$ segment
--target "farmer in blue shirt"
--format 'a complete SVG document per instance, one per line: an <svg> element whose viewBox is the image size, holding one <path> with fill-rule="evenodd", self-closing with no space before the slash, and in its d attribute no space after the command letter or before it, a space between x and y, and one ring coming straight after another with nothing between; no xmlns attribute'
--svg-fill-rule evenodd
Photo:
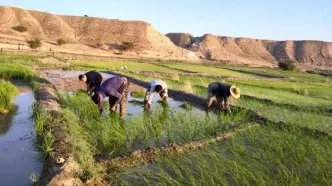
<svg viewBox="0 0 332 186"><path fill-rule="evenodd" d="M109 97L109 101L110 109L111 112L116 112L117 108L117 104L120 104L120 118L123 119L125 115L126 111L127 93L128 95L130 83L128 82L127 78L123 77L111 77L102 83L100 87L96 90L95 94L92 96L92 100L93 100L95 104L98 104L98 108L101 114L103 111L103 101L105 97Z"/></svg>

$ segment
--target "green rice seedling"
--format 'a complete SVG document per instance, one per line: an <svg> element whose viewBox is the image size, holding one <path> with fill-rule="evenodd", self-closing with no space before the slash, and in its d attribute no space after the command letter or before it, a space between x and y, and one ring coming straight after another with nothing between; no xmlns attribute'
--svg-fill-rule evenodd
<svg viewBox="0 0 332 186"><path fill-rule="evenodd" d="M3 114L9 112L13 107L13 103L11 102L14 97L18 94L18 90L17 89L14 85L7 81L1 80L0 81L0 114Z"/></svg>
<svg viewBox="0 0 332 186"><path fill-rule="evenodd" d="M51 131L50 130L43 133L43 143L42 152L45 154L42 156L47 157L53 157L54 153L53 152L53 145L55 140L53 135Z"/></svg>
<svg viewBox="0 0 332 186"><path fill-rule="evenodd" d="M302 126L328 132L332 132L331 128L332 120L331 114L330 116L325 111L317 112L301 110L295 110L291 108L283 107L277 107L273 105L266 103L259 102L255 100L247 100L242 98L236 101L236 105L254 110L265 116L269 119L276 122L282 121L291 125Z"/></svg>
<svg viewBox="0 0 332 186"><path fill-rule="evenodd" d="M167 64L165 65L174 69L185 70L191 69L190 70L190 71L199 72L209 74L231 77L239 77L250 78L259 77L257 76L239 72L235 72L230 70L218 68L211 66L202 65L198 64L190 64L182 63L178 63L176 64Z"/></svg>
<svg viewBox="0 0 332 186"><path fill-rule="evenodd" d="M187 111L191 111L193 109L191 105L187 103L183 103L185 104L181 104L179 107Z"/></svg>
<svg viewBox="0 0 332 186"><path fill-rule="evenodd" d="M241 92L245 95L253 96L262 99L266 99L271 100L274 102L282 104L290 104L296 106L300 108L303 108L315 110L324 110L328 107L327 106L332 104L332 101L323 99L315 98L311 97L283 91L257 87L249 86L239 85Z"/></svg>
<svg viewBox="0 0 332 186"><path fill-rule="evenodd" d="M123 154L129 153L135 150L152 146L159 146L169 142L173 142L182 143L194 139L203 139L212 135L216 134L216 132L225 130L225 125L232 125L232 121L236 124L241 122L247 120L246 113L242 113L238 112L233 115L227 115L221 116L217 121L215 117L209 119L202 117L202 113L198 114L193 112L175 112L161 106L158 106L150 112L144 112L139 115L130 117L124 121L119 120L117 116L111 115L100 117L96 107L89 97L83 94L74 93L73 95L63 95L62 101L64 106L75 113L79 119L79 125L82 136L88 142L91 147L95 148L95 153L110 157L114 157Z"/></svg>
<svg viewBox="0 0 332 186"><path fill-rule="evenodd" d="M5 79L11 79L24 80L29 81L34 77L35 73L30 67L18 64L1 63L0 72L0 78Z"/></svg>
<svg viewBox="0 0 332 186"><path fill-rule="evenodd" d="M323 82L330 81L330 78L328 78L324 76L316 74L312 74L304 72L299 72L285 71L278 69L265 68L249 67L230 66L226 68L230 70L234 69L237 70L241 70L244 72L246 71L250 73L252 72L255 73L259 73L269 75L274 75L288 77L294 78L295 80L306 81L309 79L310 80L319 82Z"/></svg>
<svg viewBox="0 0 332 186"><path fill-rule="evenodd" d="M35 80L31 81L30 85L31 83L31 86L32 90L37 91L40 87L41 83Z"/></svg>
<svg viewBox="0 0 332 186"><path fill-rule="evenodd" d="M61 113L61 116L67 125L68 131L71 136L73 146L73 150L76 161L80 164L81 171L76 174L76 176L80 178L81 180L86 181L88 180L92 182L99 179L99 178L103 176L103 168L99 164L95 162L93 156L96 151L95 147L93 147L86 141L85 140L84 135L87 135L88 131L83 131L79 124L79 120L75 114L71 111L67 109L63 109Z"/></svg>
<svg viewBox="0 0 332 186"><path fill-rule="evenodd" d="M164 108L169 108L169 105L167 101L165 100L158 100L157 102Z"/></svg>
<svg viewBox="0 0 332 186"><path fill-rule="evenodd" d="M49 119L48 117L48 113L44 110L39 108L37 104L34 104L33 107L33 116L35 129L38 136L42 136L44 132L44 126L45 128L46 123Z"/></svg>
<svg viewBox="0 0 332 186"><path fill-rule="evenodd" d="M125 62L121 61L115 62L102 62L94 61L96 62L79 61L75 61L71 63L73 64L73 65L81 67L85 69L99 69L108 70L112 69L119 70L124 66L127 66L127 69L131 71L146 71L147 69L153 72L180 72L182 71L172 69L165 67L153 64L154 63L147 63L129 62Z"/></svg>
<svg viewBox="0 0 332 186"><path fill-rule="evenodd" d="M279 91L283 91L295 93L297 94L309 96L317 98L330 99L332 98L332 84L326 84L323 86L319 84L305 83L301 82L287 81L274 81L258 80L252 81L254 80L243 80L239 81L235 80L230 82L237 84L240 86L245 85L253 86L258 87L267 88ZM307 79L308 83L311 79Z"/></svg>
<svg viewBox="0 0 332 186"><path fill-rule="evenodd" d="M33 173L32 173L29 178L30 178L31 181L33 185L38 185L40 181L40 175Z"/></svg>
<svg viewBox="0 0 332 186"><path fill-rule="evenodd" d="M216 144L204 149L173 157L160 157L157 162L143 167L130 168L123 172L120 176L124 185L157 185L161 184L170 185L272 185L309 185L313 183L320 185L328 185L332 183L330 179L331 173L330 169L332 152L330 149L332 142L327 138L313 138L292 130L281 130L275 129L265 126L250 128L245 131L239 132L226 141Z"/></svg>

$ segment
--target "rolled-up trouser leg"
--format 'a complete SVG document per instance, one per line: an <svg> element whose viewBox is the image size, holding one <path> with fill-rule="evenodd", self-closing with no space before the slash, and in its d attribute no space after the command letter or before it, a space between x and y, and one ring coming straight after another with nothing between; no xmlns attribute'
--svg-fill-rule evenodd
<svg viewBox="0 0 332 186"><path fill-rule="evenodd" d="M131 83L127 82L122 94L123 95L121 100L120 103L120 118L123 119L125 118L126 111L127 99L128 94L129 90L130 84Z"/></svg>

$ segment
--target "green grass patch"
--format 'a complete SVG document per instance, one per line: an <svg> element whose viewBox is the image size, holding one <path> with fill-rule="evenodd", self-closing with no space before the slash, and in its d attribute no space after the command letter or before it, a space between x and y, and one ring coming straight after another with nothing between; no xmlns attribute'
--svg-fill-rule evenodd
<svg viewBox="0 0 332 186"><path fill-rule="evenodd" d="M327 113L322 111L321 113L302 110L295 110L291 108L283 107L279 107L265 103L259 102L255 100L246 99L240 98L242 99L237 100L236 105L247 108L257 111L271 120L277 122L281 121L291 125L302 126L330 133L332 133L332 115L328 115Z"/></svg>
<svg viewBox="0 0 332 186"><path fill-rule="evenodd" d="M34 70L27 66L21 65L22 64L17 64L1 63L0 72L0 78L5 79L9 79L14 80L12 79L21 80L29 81L34 77L35 73Z"/></svg>
<svg viewBox="0 0 332 186"><path fill-rule="evenodd" d="M18 94L18 91L16 87L11 83L7 81L1 80L0 81L0 114L3 114L9 112L13 107L12 99Z"/></svg>
<svg viewBox="0 0 332 186"><path fill-rule="evenodd" d="M230 66L221 66L222 68L225 67L228 69L241 70L246 71L249 73L256 73L270 75L274 75L287 77L292 78L295 80L302 81L309 81L326 82L330 82L332 78L324 76L321 75L308 73L304 72L286 71L278 69L264 68L250 67Z"/></svg>
<svg viewBox="0 0 332 186"><path fill-rule="evenodd" d="M134 71L144 71L163 72L181 72L178 70L174 70L166 67L162 67L151 63L147 63L129 62L97 62L75 61L71 63L74 65L80 67L84 69L93 69L112 70L121 70L121 67L126 66L127 66L127 70Z"/></svg>
<svg viewBox="0 0 332 186"><path fill-rule="evenodd" d="M187 111L191 111L193 108L190 104L186 103L182 104L179 106L179 107Z"/></svg>
<svg viewBox="0 0 332 186"><path fill-rule="evenodd" d="M206 73L206 74L223 76L227 77L231 77L250 78L257 78L260 76L257 76L249 74L239 72L235 72L230 70L218 68L212 66L193 64L181 63L176 63L172 64L166 64L166 66L177 69L184 70L188 70L196 72Z"/></svg>

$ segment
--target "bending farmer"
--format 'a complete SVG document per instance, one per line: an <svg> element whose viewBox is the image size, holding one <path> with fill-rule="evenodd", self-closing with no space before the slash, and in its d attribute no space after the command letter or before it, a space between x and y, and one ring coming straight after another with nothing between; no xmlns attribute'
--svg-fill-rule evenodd
<svg viewBox="0 0 332 186"><path fill-rule="evenodd" d="M206 111L208 111L208 110L213 102L213 101L217 100L218 106L220 110L227 110L231 113L229 105L232 97L236 99L240 98L240 89L236 87L225 83L214 82L209 84L208 89L207 104Z"/></svg>
<svg viewBox="0 0 332 186"><path fill-rule="evenodd" d="M117 108L117 104L120 104L120 115L121 119L123 119L125 115L126 111L127 93L128 95L130 83L128 82L127 78L123 77L111 77L102 83L102 84L96 91L92 98L95 104L98 104L98 108L100 113L104 112L103 111L103 101L105 97L109 97L109 101L110 109L111 112L116 112Z"/></svg>
<svg viewBox="0 0 332 186"><path fill-rule="evenodd" d="M93 91L100 87L102 80L102 75L99 73L94 71L90 71L84 74L79 75L79 80L85 82L86 82L87 86L87 93L91 95L92 95Z"/></svg>
<svg viewBox="0 0 332 186"><path fill-rule="evenodd" d="M152 103L153 93L158 93L160 96L162 100L167 100L168 96L168 91L166 83L161 80L152 80L150 83L145 95L144 103L146 107L147 108L149 109L150 108Z"/></svg>

